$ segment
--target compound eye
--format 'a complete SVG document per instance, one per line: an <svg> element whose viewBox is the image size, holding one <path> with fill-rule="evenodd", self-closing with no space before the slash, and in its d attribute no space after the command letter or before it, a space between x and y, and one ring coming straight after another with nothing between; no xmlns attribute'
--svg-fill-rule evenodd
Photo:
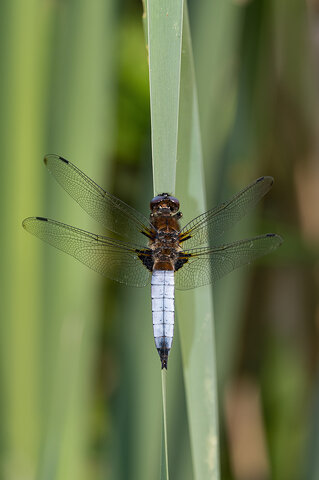
<svg viewBox="0 0 319 480"><path fill-rule="evenodd" d="M175 213L176 212L179 210L180 206L180 204L177 198L173 197L170 197L170 207L171 211Z"/></svg>
<svg viewBox="0 0 319 480"><path fill-rule="evenodd" d="M162 200L163 202L163 196L161 195L159 195L155 197L150 201L150 209L153 210L159 205Z"/></svg>

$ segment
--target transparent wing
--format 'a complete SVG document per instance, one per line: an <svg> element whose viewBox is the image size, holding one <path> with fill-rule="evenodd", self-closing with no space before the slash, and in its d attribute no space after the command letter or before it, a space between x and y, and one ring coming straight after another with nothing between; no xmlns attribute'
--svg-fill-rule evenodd
<svg viewBox="0 0 319 480"><path fill-rule="evenodd" d="M29 217L23 221L23 227L29 232L50 244L74 257L87 266L99 273L112 279L130 286L134 286L139 287L144 286L149 282L151 273L143 264L143 258L151 253L149 250L109 239L107 237L96 235L56 221L39 217Z"/></svg>
<svg viewBox="0 0 319 480"><path fill-rule="evenodd" d="M182 257L186 263L175 273L175 284L177 289L185 290L212 283L213 284L225 275L238 267L248 264L257 258L269 253L281 245L283 240L280 236L273 234L268 234L240 241L214 248L204 248L188 250L181 253Z"/></svg>
<svg viewBox="0 0 319 480"><path fill-rule="evenodd" d="M90 216L104 225L107 229L132 241L145 245L147 237L140 232L146 233L152 228L148 219L134 209L104 190L74 165L63 158L56 155L47 155L44 160L48 169L58 182L65 190Z"/></svg>
<svg viewBox="0 0 319 480"><path fill-rule="evenodd" d="M210 238L216 239L243 217L250 210L255 206L258 202L270 189L273 183L273 178L269 176L265 176L260 178L237 194L230 200L200 215L187 224L181 231L180 238L180 242L186 241L185 249L192 248L209 243Z"/></svg>

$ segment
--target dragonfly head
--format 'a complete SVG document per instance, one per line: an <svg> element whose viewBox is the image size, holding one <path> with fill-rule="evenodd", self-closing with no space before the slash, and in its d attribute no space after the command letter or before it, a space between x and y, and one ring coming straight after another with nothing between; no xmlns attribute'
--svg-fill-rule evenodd
<svg viewBox="0 0 319 480"><path fill-rule="evenodd" d="M150 203L150 207L152 214L166 214L175 215L178 211L180 207L180 203L179 203L178 199L172 196L167 193L163 193L158 195L152 199Z"/></svg>

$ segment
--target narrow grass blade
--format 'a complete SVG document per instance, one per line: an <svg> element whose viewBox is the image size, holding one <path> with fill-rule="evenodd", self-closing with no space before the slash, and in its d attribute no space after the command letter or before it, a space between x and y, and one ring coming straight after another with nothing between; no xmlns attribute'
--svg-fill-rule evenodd
<svg viewBox="0 0 319 480"><path fill-rule="evenodd" d="M178 323L180 332L189 423L194 473L196 480L215 480L219 478L218 441L215 347L214 342L213 319L213 307L210 287L206 287L193 291L177 292L177 303ZM181 76L181 87L179 123L177 185L176 193L181 202L184 214L189 219L205 210L205 201L201 143L196 89L193 65L191 40L187 12L185 9L184 19Z"/></svg>
<svg viewBox="0 0 319 480"><path fill-rule="evenodd" d="M167 374L167 370L162 369L161 373L162 385L162 395L163 417L163 423L162 446L162 452L161 475L161 480L169 480L168 459L168 453L167 430L167 406L166 408L167 403L166 386Z"/></svg>
<svg viewBox="0 0 319 480"><path fill-rule="evenodd" d="M147 32L149 59L150 94L153 167L154 194L165 192L174 193L175 189L178 125L181 53L183 6L183 0L160 0L147 0Z"/></svg>

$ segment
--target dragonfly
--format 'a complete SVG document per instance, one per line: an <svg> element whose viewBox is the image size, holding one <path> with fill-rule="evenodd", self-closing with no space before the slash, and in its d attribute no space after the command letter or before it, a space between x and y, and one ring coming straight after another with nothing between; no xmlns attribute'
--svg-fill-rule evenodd
<svg viewBox="0 0 319 480"><path fill-rule="evenodd" d="M283 240L278 234L270 233L226 244L218 240L222 235L252 209L273 185L273 178L269 176L260 177L226 202L196 217L182 228L179 223L182 217L179 200L169 193L162 193L154 197L150 202L150 214L148 218L103 189L72 163L61 156L51 154L44 157L44 162L49 171L64 189L87 213L115 235L109 237L96 234L44 217L29 217L24 220L22 225L28 232L72 256L98 273L129 286L142 287L151 283L152 315L154 339L161 363L161 367L167 369L168 357L172 346L174 331L174 297L175 289L185 290L213 283L238 267L243 266L279 247Z"/></svg>

